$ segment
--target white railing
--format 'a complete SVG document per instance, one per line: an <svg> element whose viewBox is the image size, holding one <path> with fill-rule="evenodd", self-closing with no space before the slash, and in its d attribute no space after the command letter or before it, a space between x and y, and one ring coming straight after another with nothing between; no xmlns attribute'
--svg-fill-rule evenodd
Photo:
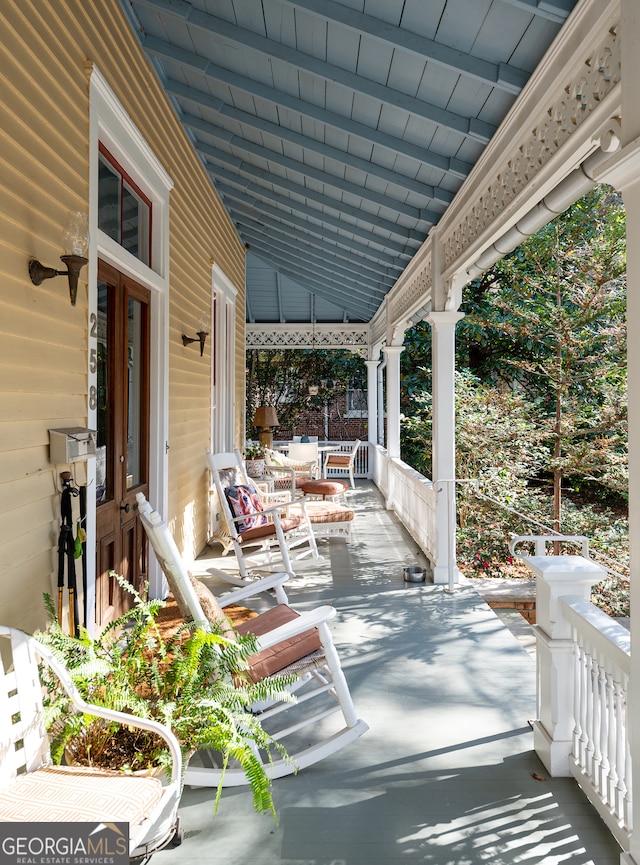
<svg viewBox="0 0 640 865"><path fill-rule="evenodd" d="M572 773L622 848L628 851L631 828L631 762L628 732L627 696L630 671L630 635L627 630L589 602L578 598L562 598L563 613L571 627L573 648L573 742L569 762Z"/></svg>
<svg viewBox="0 0 640 865"><path fill-rule="evenodd" d="M362 441L356 455L354 466L354 477L365 478L369 477L369 457L368 444L366 441ZM324 440L317 443L321 447L330 447L336 451L343 451L346 455L352 451L355 441ZM289 442L284 441L274 441L274 447L279 447L286 446Z"/></svg>
<svg viewBox="0 0 640 865"><path fill-rule="evenodd" d="M398 517L430 561L436 561L437 538L436 523L436 502L437 494L431 481L399 459L390 459L385 449L379 446L370 445L370 476L385 497L388 504Z"/></svg>

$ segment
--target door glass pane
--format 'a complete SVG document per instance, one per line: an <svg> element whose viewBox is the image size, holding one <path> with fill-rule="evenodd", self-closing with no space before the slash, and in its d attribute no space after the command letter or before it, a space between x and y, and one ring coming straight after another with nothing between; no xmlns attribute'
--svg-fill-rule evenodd
<svg viewBox="0 0 640 865"><path fill-rule="evenodd" d="M145 307L137 300L129 297L128 306L127 355L128 377L127 434L127 463L126 488L130 489L144 481L141 470L142 450L142 424L143 392L142 388L144 369L142 353L143 347L143 316Z"/></svg>
<svg viewBox="0 0 640 865"><path fill-rule="evenodd" d="M149 207L135 192L129 184L123 181L122 196L122 246L148 266L149 262Z"/></svg>
<svg viewBox="0 0 640 865"><path fill-rule="evenodd" d="M101 154L99 160L98 191L98 226L114 240L120 244L120 215L121 211L120 194L121 181L119 175Z"/></svg>
<svg viewBox="0 0 640 865"><path fill-rule="evenodd" d="M108 410L109 400L108 355L108 296L109 292L107 284L98 281L97 293L98 297L97 304L97 437L96 492L97 504L113 498L113 481L111 469L109 449L112 443L111 432L111 414Z"/></svg>

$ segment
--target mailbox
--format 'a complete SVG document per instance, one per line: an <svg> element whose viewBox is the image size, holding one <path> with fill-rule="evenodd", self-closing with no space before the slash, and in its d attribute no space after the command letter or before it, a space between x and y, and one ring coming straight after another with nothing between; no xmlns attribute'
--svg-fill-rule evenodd
<svg viewBox="0 0 640 865"><path fill-rule="evenodd" d="M96 455L96 430L78 427L55 429L49 429L50 445L50 462L57 464L70 463L88 459Z"/></svg>

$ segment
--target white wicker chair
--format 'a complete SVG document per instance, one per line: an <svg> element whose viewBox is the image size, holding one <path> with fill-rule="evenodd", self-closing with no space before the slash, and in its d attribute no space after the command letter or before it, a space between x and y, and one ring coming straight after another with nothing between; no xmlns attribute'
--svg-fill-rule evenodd
<svg viewBox="0 0 640 865"><path fill-rule="evenodd" d="M170 730L157 722L89 704L82 699L66 669L48 647L18 629L0 626L0 635L11 650L2 654L0 701L0 822L62 822L129 823L129 850L131 858L146 857L172 841L179 842L180 834L177 812L181 791L182 758L179 744ZM43 720L42 686L39 675L39 663L47 665L60 681L74 711L154 732L165 739L172 758L171 774L164 785L158 778L84 767L53 766L50 754L49 742Z"/></svg>

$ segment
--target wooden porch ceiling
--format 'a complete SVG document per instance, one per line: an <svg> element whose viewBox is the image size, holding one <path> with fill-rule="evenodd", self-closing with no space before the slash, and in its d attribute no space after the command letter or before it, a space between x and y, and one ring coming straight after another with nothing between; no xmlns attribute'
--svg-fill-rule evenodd
<svg viewBox="0 0 640 865"><path fill-rule="evenodd" d="M252 323L325 322L367 322L446 209L578 0L190 0L121 0L140 40L247 248L247 321Z"/></svg>

